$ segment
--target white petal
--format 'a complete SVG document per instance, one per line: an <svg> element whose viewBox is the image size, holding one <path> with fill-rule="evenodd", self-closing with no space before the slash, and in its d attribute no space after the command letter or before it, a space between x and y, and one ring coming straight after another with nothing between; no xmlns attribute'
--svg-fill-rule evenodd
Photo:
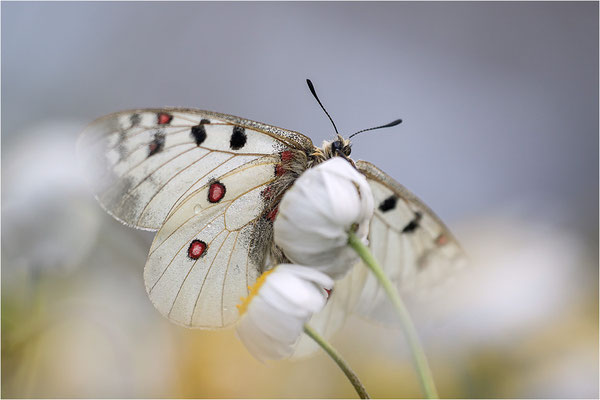
<svg viewBox="0 0 600 400"><path fill-rule="evenodd" d="M374 204L370 188L365 177L348 162L340 157L335 157L303 173L285 194L279 206L279 212L274 224L274 241L292 262L303 265L313 266L336 280L346 274L359 258L347 245L348 232L353 225L359 225L356 233L361 240L366 241Z"/></svg>
<svg viewBox="0 0 600 400"><path fill-rule="evenodd" d="M306 281L292 274L282 274L272 277L270 286L263 289L266 290L271 289L282 296L286 296L291 303L296 306L296 310L305 310L313 312L323 307L325 300L322 296L322 290L311 282ZM270 301L273 307L278 307L277 303L273 301L275 297L266 298L270 292L265 291L264 299Z"/></svg>
<svg viewBox="0 0 600 400"><path fill-rule="evenodd" d="M260 295L270 306L280 312L295 316L299 318L303 318L308 314L310 309L314 307L315 300L311 298L311 294L314 298L314 292L307 291L306 283L300 281L292 276L279 275L271 277L269 285L265 285L261 288ZM307 301L311 303L309 308L306 304ZM307 285L315 286L309 283Z"/></svg>
<svg viewBox="0 0 600 400"><path fill-rule="evenodd" d="M244 314L237 325L237 332L240 339L254 356L261 360L286 358L291 356L303 330L304 324L311 318L313 314L320 311L326 303L326 297L323 287L332 287L333 281L327 275L308 267L285 264L275 268L265 279L257 294L253 297Z"/></svg>
<svg viewBox="0 0 600 400"><path fill-rule="evenodd" d="M237 334L239 338L253 356L261 361L264 361L268 359L282 359L290 356L293 351L293 347L284 343L280 343L269 336L265 335L262 331L258 329L254 322L248 318L242 318L238 324L237 330Z"/></svg>
<svg viewBox="0 0 600 400"><path fill-rule="evenodd" d="M297 340L299 331L303 329L304 322L311 317L312 313L305 313L301 318L282 312L275 311L269 303L265 302L262 298L259 297L253 300L253 304L254 312L248 314L248 318L252 321L253 325L266 336L279 343L287 345L293 345Z"/></svg>
<svg viewBox="0 0 600 400"><path fill-rule="evenodd" d="M291 264L282 264L277 268L281 268L291 272L297 276L306 280L311 281L323 287L329 289L333 287L333 280L325 274L314 270L313 267L308 267L299 265Z"/></svg>

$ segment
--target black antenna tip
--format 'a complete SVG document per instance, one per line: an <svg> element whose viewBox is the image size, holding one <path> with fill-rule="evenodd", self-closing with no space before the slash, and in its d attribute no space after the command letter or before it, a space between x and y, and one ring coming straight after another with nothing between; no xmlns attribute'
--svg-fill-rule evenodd
<svg viewBox="0 0 600 400"><path fill-rule="evenodd" d="M336 133L337 134L339 134L336 126L331 117L319 99L316 93L316 91L310 79L306 79L307 84L312 94L319 104L330 120L333 126Z"/></svg>
<svg viewBox="0 0 600 400"><path fill-rule="evenodd" d="M311 80L310 79L306 79L306 82L310 90L314 97L318 97L316 95L316 92L313 84Z"/></svg>
<svg viewBox="0 0 600 400"><path fill-rule="evenodd" d="M392 127L398 125L403 122L402 119L398 119L394 121L383 127Z"/></svg>
<svg viewBox="0 0 600 400"><path fill-rule="evenodd" d="M396 120L391 122L385 125L375 127L361 130L349 136L349 139L358 134L364 132L378 129L392 127L400 124L401 122L402 124L402 119L398 119Z"/></svg>

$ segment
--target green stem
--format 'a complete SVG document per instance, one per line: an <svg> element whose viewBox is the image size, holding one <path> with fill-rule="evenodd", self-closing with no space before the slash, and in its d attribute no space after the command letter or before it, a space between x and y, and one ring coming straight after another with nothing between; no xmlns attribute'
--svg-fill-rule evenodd
<svg viewBox="0 0 600 400"><path fill-rule="evenodd" d="M395 287L385 274L375 258L373 256L367 246L364 245L353 232L350 232L348 243L359 255L366 265L370 268L388 295L394 306L401 321L402 327L408 342L419 378L423 392L427 398L439 398L431 372L424 352L419 340L417 333L410 316Z"/></svg>
<svg viewBox="0 0 600 400"><path fill-rule="evenodd" d="M344 373L354 387L361 399L368 399L370 398L364 387L354 372L350 368L333 347L312 328L307 323L304 327L304 332L310 337L328 354Z"/></svg>

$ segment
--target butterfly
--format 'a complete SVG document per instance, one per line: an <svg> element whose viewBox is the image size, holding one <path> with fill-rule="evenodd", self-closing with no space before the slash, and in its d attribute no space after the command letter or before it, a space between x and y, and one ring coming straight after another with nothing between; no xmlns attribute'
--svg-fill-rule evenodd
<svg viewBox="0 0 600 400"><path fill-rule="evenodd" d="M339 156L348 159L367 179L372 189L376 206L369 233L370 248L390 278L401 289L450 271L464 259L463 251L453 235L426 205L388 175L369 162L350 160L351 142L338 134L334 140L324 142L322 147L316 147L308 137L296 132L226 114L185 108L162 108L122 111L99 118L85 129L78 142L78 150L86 177L97 200L108 213L128 226L156 232L144 270L145 287L151 301L161 314L179 325L195 328L217 329L233 325L239 317L236 306L260 274L274 265L289 261L273 241L273 222L276 217L278 204L285 192L304 171L330 158ZM352 312L371 316L386 300L377 283L364 267L356 266L347 277L337 282L324 310L314 317L316 328L328 336L342 325L346 315ZM309 87L319 102L313 87L309 81Z"/></svg>

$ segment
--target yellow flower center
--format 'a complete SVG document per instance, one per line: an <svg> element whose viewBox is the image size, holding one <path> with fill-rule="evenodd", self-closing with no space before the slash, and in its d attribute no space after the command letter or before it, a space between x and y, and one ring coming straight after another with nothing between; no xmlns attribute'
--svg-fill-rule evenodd
<svg viewBox="0 0 600 400"><path fill-rule="evenodd" d="M246 312L249 305L253 298L257 295L260 288L264 283L268 275L273 272L275 268L267 271L262 274L256 281L253 285L248 287L249 293L247 297L241 297L242 304L236 305L238 309L240 315L242 315Z"/></svg>

